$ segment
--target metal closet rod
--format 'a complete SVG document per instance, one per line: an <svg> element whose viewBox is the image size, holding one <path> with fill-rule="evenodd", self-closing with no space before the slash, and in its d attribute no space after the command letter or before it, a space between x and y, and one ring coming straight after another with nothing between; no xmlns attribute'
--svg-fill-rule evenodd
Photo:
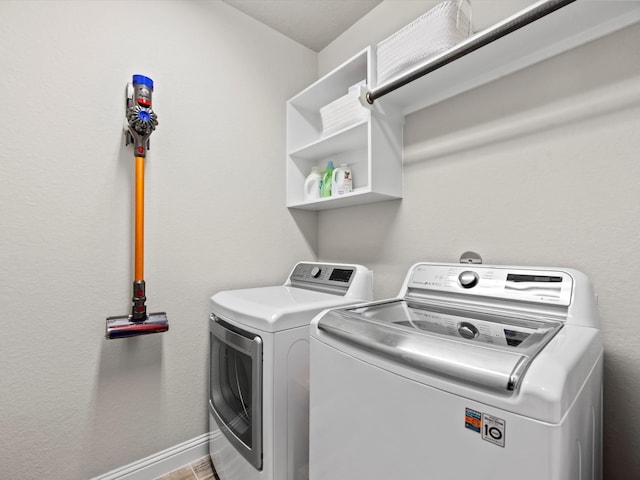
<svg viewBox="0 0 640 480"><path fill-rule="evenodd" d="M519 13L497 24L476 37L473 37L421 67L397 78L389 83L366 93L366 99L369 104L373 104L375 100L395 90L468 54L501 38L577 0L546 0L535 4Z"/></svg>

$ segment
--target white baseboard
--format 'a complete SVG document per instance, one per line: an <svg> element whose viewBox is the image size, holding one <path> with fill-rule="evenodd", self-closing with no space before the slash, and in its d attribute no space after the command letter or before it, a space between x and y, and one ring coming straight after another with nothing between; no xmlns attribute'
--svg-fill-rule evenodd
<svg viewBox="0 0 640 480"><path fill-rule="evenodd" d="M145 458L106 473L90 480L147 480L156 478L193 462L209 454L209 447L210 433L206 433L200 436L169 448Z"/></svg>

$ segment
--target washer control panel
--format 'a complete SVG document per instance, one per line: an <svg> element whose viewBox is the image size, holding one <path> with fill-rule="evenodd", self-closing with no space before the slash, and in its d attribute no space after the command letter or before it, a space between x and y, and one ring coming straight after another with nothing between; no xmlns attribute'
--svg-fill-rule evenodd
<svg viewBox="0 0 640 480"><path fill-rule="evenodd" d="M572 289L574 280L569 273L557 270L541 270L475 265L455 265L417 264L413 269L408 280L407 287L415 291L426 291L431 290L527 301L531 302L569 306L571 302Z"/></svg>

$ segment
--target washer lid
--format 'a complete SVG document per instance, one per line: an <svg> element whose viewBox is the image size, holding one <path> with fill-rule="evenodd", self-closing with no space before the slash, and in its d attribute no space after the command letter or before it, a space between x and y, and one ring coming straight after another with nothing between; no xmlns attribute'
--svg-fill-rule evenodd
<svg viewBox="0 0 640 480"><path fill-rule="evenodd" d="M214 314L219 315L234 323L267 332L274 332L308 325L315 315L326 309L353 304L364 300L289 286L273 286L267 287L222 291L215 294L211 299L211 307Z"/></svg>
<svg viewBox="0 0 640 480"><path fill-rule="evenodd" d="M364 347L368 350L402 364L438 375L455 379L493 390L505 392L517 389L530 363L562 327L562 322L550 319L539 319L491 314L413 302L400 299L332 310L318 320L318 330L342 340Z"/></svg>

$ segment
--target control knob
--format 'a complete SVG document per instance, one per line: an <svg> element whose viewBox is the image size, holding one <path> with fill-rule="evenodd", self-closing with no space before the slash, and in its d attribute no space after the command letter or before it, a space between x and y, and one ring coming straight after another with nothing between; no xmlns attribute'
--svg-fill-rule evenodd
<svg viewBox="0 0 640 480"><path fill-rule="evenodd" d="M315 266L311 269L310 273L313 278L317 278L320 276L321 272L322 271L320 267Z"/></svg>
<svg viewBox="0 0 640 480"><path fill-rule="evenodd" d="M473 339L479 336L479 330L472 324L468 322L462 322L458 324L458 332L463 338L468 339Z"/></svg>
<svg viewBox="0 0 640 480"><path fill-rule="evenodd" d="M473 287L479 282L479 277L477 273L473 271L465 271L459 274L458 279L459 283L463 288L468 289Z"/></svg>

